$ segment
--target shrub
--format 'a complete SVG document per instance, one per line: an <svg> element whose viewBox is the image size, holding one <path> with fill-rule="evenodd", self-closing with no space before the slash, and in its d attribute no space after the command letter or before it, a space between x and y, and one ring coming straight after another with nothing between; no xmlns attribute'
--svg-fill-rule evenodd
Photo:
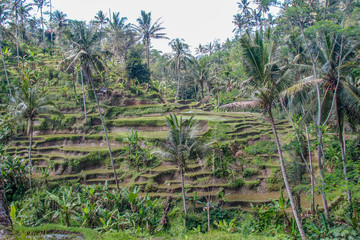
<svg viewBox="0 0 360 240"><path fill-rule="evenodd" d="M273 141L260 141L255 144L256 145L250 145L252 146L245 147L244 152L251 155L262 154L266 154L273 153L277 151L277 147L275 142Z"/></svg>
<svg viewBox="0 0 360 240"><path fill-rule="evenodd" d="M256 179L258 180L246 181L245 183L245 187L249 189L253 189L259 186L261 182L260 179Z"/></svg>
<svg viewBox="0 0 360 240"><path fill-rule="evenodd" d="M244 170L243 176L245 177L245 178L253 176L258 174L258 170L253 168L247 168L245 169Z"/></svg>
<svg viewBox="0 0 360 240"><path fill-rule="evenodd" d="M242 178L238 178L240 179L237 179L234 181L230 183L230 188L234 189L239 188L243 186L245 182L244 181Z"/></svg>

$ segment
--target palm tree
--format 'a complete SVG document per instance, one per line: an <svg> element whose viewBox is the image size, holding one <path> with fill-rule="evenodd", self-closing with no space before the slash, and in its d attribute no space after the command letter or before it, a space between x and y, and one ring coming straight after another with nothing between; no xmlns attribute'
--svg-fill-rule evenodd
<svg viewBox="0 0 360 240"><path fill-rule="evenodd" d="M179 118L174 114L170 114L170 116L166 118L167 125L169 128L168 135L166 143L159 143L160 150L153 153L160 155L164 159L175 162L178 167L180 172L182 193L183 204L184 210L185 215L187 215L187 211L185 191L184 184L184 171L186 170L187 162L190 160L200 158L205 156L209 151L208 150L211 144L206 141L207 140L206 136L199 136L199 127L198 123L192 115L190 119L186 120L181 117Z"/></svg>
<svg viewBox="0 0 360 240"><path fill-rule="evenodd" d="M126 17L120 17L120 13L118 12L112 14L112 18L106 30L107 34L107 42L106 47L110 48L110 51L118 58L122 57L126 61L128 51L136 42L136 35L132 28L131 30L131 25L126 23L127 19Z"/></svg>
<svg viewBox="0 0 360 240"><path fill-rule="evenodd" d="M208 63L207 61L203 59L199 59L199 60L194 59L191 63L191 65L190 65L192 70L191 72L197 82L199 82L201 90L201 98L204 99L204 87L205 83L209 80L209 68Z"/></svg>
<svg viewBox="0 0 360 240"><path fill-rule="evenodd" d="M1 41L2 41L2 35L6 29L4 26L5 23L6 25L7 19L8 15L9 17L9 12L6 8L5 4L1 4L0 7L0 48L2 60L3 65L5 74L5 76L8 86L10 97L13 98L13 95L11 89L11 85L9 81L7 70L4 57Z"/></svg>
<svg viewBox="0 0 360 240"><path fill-rule="evenodd" d="M18 25L18 21L20 9L22 5L23 5L25 1L23 0L14 0L12 4L12 9L10 10L14 13L15 17L15 28L16 44L17 60L18 66L18 70L20 74L20 61L19 46L19 42Z"/></svg>
<svg viewBox="0 0 360 240"><path fill-rule="evenodd" d="M42 114L48 113L55 114L62 116L62 115L59 111L55 109L55 105L52 101L53 96L47 95L42 94L41 90L36 85L32 85L31 80L36 78L34 72L29 71L25 71L23 79L21 83L16 90L16 94L13 101L13 105L10 105L11 111L18 120L27 120L27 134L29 137L29 149L28 153L29 161L29 177L30 187L31 189L32 162L31 158L33 135L33 124L36 119Z"/></svg>
<svg viewBox="0 0 360 240"><path fill-rule="evenodd" d="M150 55L151 39L168 39L168 38L165 33L163 33L159 32L165 29L165 28L161 26L163 22L158 22L162 19L161 18L157 19L152 25L151 12L147 13L146 12L142 10L141 15L137 20L138 25L135 28L142 40L145 46L146 50L146 56L148 69L150 70Z"/></svg>
<svg viewBox="0 0 360 240"><path fill-rule="evenodd" d="M43 34L42 38L44 46L45 48L45 30L44 25L43 10L44 6L48 5L47 4L47 0L34 0L35 7L36 5L39 11L40 10L41 17L42 33Z"/></svg>
<svg viewBox="0 0 360 240"><path fill-rule="evenodd" d="M67 23L67 18L66 20L67 15L64 13L58 10L55 10L52 15L52 19L56 26L55 28L56 34L59 40L60 44L62 44L62 30Z"/></svg>
<svg viewBox="0 0 360 240"><path fill-rule="evenodd" d="M244 35L240 40L243 51L244 67L245 71L250 78L248 80L249 85L255 89L258 93L258 97L257 104L262 107L264 111L268 114L271 124L278 152L282 175L295 219L302 239L305 240L306 238L297 210L292 193L286 172L282 151L276 127L272 113L272 106L278 97L280 92L288 88L291 81L289 77L291 72L287 67L280 67L275 60L275 52L277 49L277 45L273 42L268 43L264 42L262 34L257 31L253 41L249 35ZM235 105L238 105L242 107L247 104L234 103L223 106L225 108L231 108ZM255 103L249 103L252 105Z"/></svg>
<svg viewBox="0 0 360 240"><path fill-rule="evenodd" d="M186 62L190 61L191 53L190 55L189 45L185 43L184 39L181 39L177 38L172 40L169 44L171 47L174 53L172 58L169 63L173 65L175 70L175 74L177 75L177 89L175 98L175 102L178 99L180 87L181 71L182 68L186 68Z"/></svg>
<svg viewBox="0 0 360 240"><path fill-rule="evenodd" d="M95 23L98 24L99 24L100 29L105 25L108 23L108 18L107 18L105 13L101 10L99 11L98 11L95 17Z"/></svg>
<svg viewBox="0 0 360 240"><path fill-rule="evenodd" d="M84 76L88 83L90 83L92 87L97 105L104 132L107 143L117 189L119 192L119 185L116 171L111 149L111 147L107 133L107 129L103 117L99 103L92 76L92 72L93 70L97 72L104 69L104 65L102 57L102 54L99 43L101 38L101 33L97 31L94 26L86 26L85 22L73 22L71 27L71 31L68 36L70 43L69 48L71 49L65 53L66 59L59 64L62 65L67 62L67 71L76 64L79 64L81 68L81 72L84 71Z"/></svg>

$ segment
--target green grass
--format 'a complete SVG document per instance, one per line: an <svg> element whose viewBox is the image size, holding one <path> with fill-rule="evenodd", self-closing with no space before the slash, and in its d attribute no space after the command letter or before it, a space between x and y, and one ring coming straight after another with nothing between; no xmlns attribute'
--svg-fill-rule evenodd
<svg viewBox="0 0 360 240"><path fill-rule="evenodd" d="M87 228L70 227L66 227L61 225L53 224L48 224L36 227L26 227L15 224L13 225L15 234L15 239L38 239L35 235L40 235L45 234L48 232L52 233L57 231L63 233L63 232L75 234L79 234L85 238L83 239L90 240L98 240L100 235L97 231ZM28 235L32 236L33 234L34 238L28 237Z"/></svg>

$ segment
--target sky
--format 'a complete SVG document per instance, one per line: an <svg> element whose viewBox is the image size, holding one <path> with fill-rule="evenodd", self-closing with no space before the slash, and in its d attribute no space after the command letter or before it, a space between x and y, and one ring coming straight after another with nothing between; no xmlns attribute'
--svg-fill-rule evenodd
<svg viewBox="0 0 360 240"><path fill-rule="evenodd" d="M183 38L186 43L190 45L192 52L200 43L204 45L217 39L223 42L228 38L231 39L234 35L232 31L234 29L233 16L238 11L237 4L238 0L143 0L52 0L53 10L60 10L67 14L69 19L90 21L100 9L109 15L109 9L113 12L120 12L120 17L127 17L129 23L136 23L136 20L140 15L141 10L152 13L152 21L156 21L159 17L163 23L162 26L166 28L164 31L170 39L152 39L152 47L166 53L172 51L168 45L169 41L175 38Z"/></svg>

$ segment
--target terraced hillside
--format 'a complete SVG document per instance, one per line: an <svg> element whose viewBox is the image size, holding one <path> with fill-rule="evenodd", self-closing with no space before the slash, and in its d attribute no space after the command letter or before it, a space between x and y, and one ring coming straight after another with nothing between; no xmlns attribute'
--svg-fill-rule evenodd
<svg viewBox="0 0 360 240"><path fill-rule="evenodd" d="M272 141L272 132L271 127L261 114L242 112L244 113L204 112L200 103L183 102L175 104L167 103L153 104L137 102L132 105L125 107L114 107L104 106L109 138L114 156L121 187L130 187L139 186L143 195L147 194L151 197L180 197L181 188L179 171L173 162L158 161L153 166L137 171L130 169L123 154L125 145L119 139L127 136L132 129L137 131L143 147L150 148L151 143L164 140L167 136L167 128L164 116L174 111L186 118L194 114L199 121L203 133L223 126L229 138L222 143L229 151L228 155L236 159L242 159L242 165L233 165L228 167L228 177L217 176L212 169L212 164L201 160L188 164L185 175L185 187L189 197L196 195L212 201L218 201L220 192L226 196L225 207L234 208L250 209L250 203L257 204L267 203L272 199L276 199L280 196L279 190L282 183L279 179L279 167L275 150L260 154L252 154L246 153L246 147L265 141ZM32 158L38 169L50 169L50 181L61 181L86 185L103 184L108 183L110 188L115 188L115 181L108 155L108 149L95 109L88 116L89 124L85 124L84 115L78 110L64 106L62 110L64 116L63 120L55 119L48 121L42 120L37 122L33 143ZM27 136L19 136L8 150L9 153L27 157L29 141ZM279 132L283 137L292 130L286 121L279 121L277 125ZM56 126L55 121L61 121Z"/></svg>

